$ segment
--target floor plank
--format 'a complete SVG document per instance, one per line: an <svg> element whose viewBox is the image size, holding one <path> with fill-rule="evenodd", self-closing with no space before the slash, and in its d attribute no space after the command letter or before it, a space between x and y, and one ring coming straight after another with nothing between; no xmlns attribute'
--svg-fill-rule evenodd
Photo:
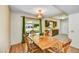
<svg viewBox="0 0 79 59"><path fill-rule="evenodd" d="M19 44L12 45L10 48L9 52L12 53L25 53L23 44L19 43ZM72 47L70 47L70 51L67 53L79 53L79 49ZM42 53L44 52L40 52L40 50L36 51L38 53ZM48 53L47 50L46 53Z"/></svg>

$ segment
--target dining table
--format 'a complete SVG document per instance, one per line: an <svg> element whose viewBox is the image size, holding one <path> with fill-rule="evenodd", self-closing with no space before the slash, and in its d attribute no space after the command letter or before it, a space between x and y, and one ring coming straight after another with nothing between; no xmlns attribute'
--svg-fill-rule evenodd
<svg viewBox="0 0 79 59"><path fill-rule="evenodd" d="M42 37L38 38L40 39L34 40L33 39L34 42L43 52L47 49L55 45L56 41L57 40L50 38L52 37L44 36Z"/></svg>
<svg viewBox="0 0 79 59"><path fill-rule="evenodd" d="M69 38L66 36L60 35L59 35L52 37L48 36L44 36L37 38L39 39L35 38L37 39L32 41L43 51L45 51L45 50L50 48L51 47L57 47L57 49L62 50L63 50L63 46L68 42L69 42Z"/></svg>
<svg viewBox="0 0 79 59"><path fill-rule="evenodd" d="M65 53L69 52L71 49L70 50L72 40L71 40L67 34L60 34L53 37L54 38L58 41L57 43L59 46L61 51Z"/></svg>

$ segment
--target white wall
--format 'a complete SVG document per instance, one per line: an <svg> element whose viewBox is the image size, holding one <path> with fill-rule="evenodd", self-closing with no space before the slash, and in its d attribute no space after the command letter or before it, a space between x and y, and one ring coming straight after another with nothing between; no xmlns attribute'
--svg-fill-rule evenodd
<svg viewBox="0 0 79 59"><path fill-rule="evenodd" d="M30 16L24 13L11 11L11 45L19 43L22 41L22 17L20 16Z"/></svg>
<svg viewBox="0 0 79 59"><path fill-rule="evenodd" d="M79 13L74 14L70 15L69 16L69 36L72 40L72 46L78 48L79 48Z"/></svg>
<svg viewBox="0 0 79 59"><path fill-rule="evenodd" d="M66 20L61 20L60 23L60 33L63 34L68 34L69 29L68 22L69 24L68 19L64 19Z"/></svg>
<svg viewBox="0 0 79 59"><path fill-rule="evenodd" d="M0 5L0 52L8 52L10 45L9 46L10 40L10 14L9 16L10 12L9 9L7 5L6 6L4 5L5 6Z"/></svg>
<svg viewBox="0 0 79 59"><path fill-rule="evenodd" d="M23 15L20 14L15 12L11 12L11 45L14 44L20 43L22 38L22 20L21 16Z"/></svg>

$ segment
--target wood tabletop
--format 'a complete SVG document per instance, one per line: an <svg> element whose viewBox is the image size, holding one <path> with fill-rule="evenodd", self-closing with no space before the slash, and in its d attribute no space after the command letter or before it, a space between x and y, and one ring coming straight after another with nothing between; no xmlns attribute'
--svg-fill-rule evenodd
<svg viewBox="0 0 79 59"><path fill-rule="evenodd" d="M33 42L43 50L48 48L54 45L56 42L54 39L50 39L47 37L42 37L44 38L40 38L36 41Z"/></svg>

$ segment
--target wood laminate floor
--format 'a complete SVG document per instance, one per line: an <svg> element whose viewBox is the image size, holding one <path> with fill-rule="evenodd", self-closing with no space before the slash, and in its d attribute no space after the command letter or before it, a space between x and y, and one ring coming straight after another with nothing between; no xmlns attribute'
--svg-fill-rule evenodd
<svg viewBox="0 0 79 59"><path fill-rule="evenodd" d="M25 53L24 47L23 44L19 43L21 44L12 45L10 48L9 52L12 53ZM79 49L73 48L75 47L70 47L70 51L67 53L79 53ZM38 53L42 53L39 49L37 52ZM27 47L26 46L26 48L27 48Z"/></svg>
<svg viewBox="0 0 79 59"><path fill-rule="evenodd" d="M9 52L12 53L23 53L24 51L24 49L23 44L15 44L17 45L12 45L10 48Z"/></svg>

